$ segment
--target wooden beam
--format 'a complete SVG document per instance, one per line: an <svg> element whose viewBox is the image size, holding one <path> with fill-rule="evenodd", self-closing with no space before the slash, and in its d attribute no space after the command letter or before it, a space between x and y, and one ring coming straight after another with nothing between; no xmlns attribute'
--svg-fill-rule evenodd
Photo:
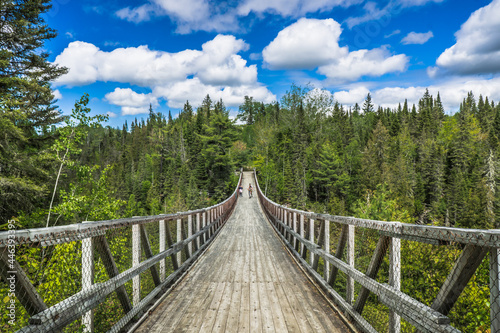
<svg viewBox="0 0 500 333"><path fill-rule="evenodd" d="M10 258L8 251L9 247L5 247L0 250L1 251L0 258L0 274L10 290L14 289L14 292L17 298L30 316L32 316L42 311L47 309L47 307L43 300L40 296L24 271L17 261L15 259L15 254L11 254Z"/></svg>
<svg viewBox="0 0 500 333"><path fill-rule="evenodd" d="M149 258L153 257L153 253L151 249L150 243L148 238L146 230L145 225L140 225L141 241L142 247L145 253L146 257L146 258L150 259ZM159 273L156 266L151 266L150 270L155 286L161 285L161 281Z"/></svg>
<svg viewBox="0 0 500 333"><path fill-rule="evenodd" d="M301 244L302 242L302 251L301 256L303 260L305 260L307 259L307 255L308 249L304 244L302 241L303 240L309 239L309 229L306 225L305 223L303 224L304 228L302 236Z"/></svg>
<svg viewBox="0 0 500 333"><path fill-rule="evenodd" d="M106 237L104 236L100 236L94 237L94 243L103 263L110 280L120 274L111 253ZM125 313L129 312L132 308L130 300L126 291L125 287L122 285L116 289L117 296L123 309Z"/></svg>
<svg viewBox="0 0 500 333"><path fill-rule="evenodd" d="M327 254L330 254L330 221L328 220L324 220L324 249ZM330 263L324 259L324 274L323 274L325 281L328 281L330 272Z"/></svg>
<svg viewBox="0 0 500 333"><path fill-rule="evenodd" d="M85 290L91 287L94 283L95 268L94 261L94 242L92 237L82 240L82 251L81 249L82 257L82 290ZM92 310L85 313L82 317L83 333L90 333L94 332L94 311Z"/></svg>
<svg viewBox="0 0 500 333"><path fill-rule="evenodd" d="M133 267L104 282L93 285L86 290L77 293L71 296L49 308L33 316L29 320L30 326L25 327L17 332L22 333L32 332L36 333L47 332L54 332L80 317L86 312L96 307L110 294L118 288L123 287L125 283L144 272L164 258L174 253L181 251L184 241L182 243L141 262L138 266Z"/></svg>
<svg viewBox="0 0 500 333"><path fill-rule="evenodd" d="M166 224L165 232L167 243L167 244L169 248L173 246L173 241L170 232L170 228L168 222L170 221L167 221L167 226ZM174 254L170 255L171 259L174 270L177 270L179 267L177 259L177 256Z"/></svg>
<svg viewBox="0 0 500 333"><path fill-rule="evenodd" d="M165 222L166 221L163 220L159 221L159 252L162 252L166 250L166 239ZM164 259L160 261L160 280L163 281L165 280L166 267L166 263L165 259Z"/></svg>
<svg viewBox="0 0 500 333"><path fill-rule="evenodd" d="M185 238L189 238L192 236L193 232L193 226L192 215L188 215L187 232L187 237ZM193 252L193 244L191 241L188 245L188 250L189 256L191 256Z"/></svg>
<svg viewBox="0 0 500 333"><path fill-rule="evenodd" d="M394 289L399 291L401 286L401 240L397 238L391 238L390 258L389 277L389 283ZM395 310L390 309L389 314L389 333L400 333L401 329L401 319L399 315Z"/></svg>
<svg viewBox="0 0 500 333"><path fill-rule="evenodd" d="M303 239L304 237L304 215L300 214L300 235ZM300 242L296 242L300 244L300 251L301 255L303 254L304 250L304 245Z"/></svg>
<svg viewBox="0 0 500 333"><path fill-rule="evenodd" d="M184 247L183 248L184 255L186 259L186 260L190 258L191 254L190 250L189 249L189 244L191 243L185 243ZM185 223L182 223L181 226L182 240L188 239L187 230L186 229Z"/></svg>
<svg viewBox="0 0 500 333"><path fill-rule="evenodd" d="M310 242L314 244L314 240L315 228L314 223L315 225L315 221L314 219L310 219L309 223L309 238ZM314 262L314 258L315 256L313 252L311 250L310 252L310 265L312 266Z"/></svg>
<svg viewBox="0 0 500 333"><path fill-rule="evenodd" d="M373 255L365 275L371 279L375 279L378 272L381 266L384 257L389 247L391 238L386 236L381 236L378 241ZM362 313L370 292L366 287L362 287L359 293L355 303L354 307L360 314Z"/></svg>
<svg viewBox="0 0 500 333"><path fill-rule="evenodd" d="M182 241L182 219L178 218L180 219L177 219L176 238L177 243L183 242ZM177 263L180 265L182 265L182 252L178 252L177 255Z"/></svg>
<svg viewBox="0 0 500 333"><path fill-rule="evenodd" d="M340 232L339 240L337 244L335 255L336 258L341 259L347 242L348 234L348 225L342 225L341 234ZM338 274L338 269L335 265L331 268L331 272L328 280L328 284L333 287Z"/></svg>
<svg viewBox="0 0 500 333"><path fill-rule="evenodd" d="M346 263L350 268L355 269L355 226L351 225L348 225L347 240L347 254ZM355 281L353 277L347 274L346 281L346 301L352 305L354 301L354 286L355 288L354 281Z"/></svg>
<svg viewBox="0 0 500 333"><path fill-rule="evenodd" d="M325 220L321 220L319 233L318 242L317 244L319 248L323 247L325 238L325 230L324 226L325 224ZM317 271L319 263L320 256L316 255L315 254L313 264L312 266L313 270Z"/></svg>
<svg viewBox="0 0 500 333"><path fill-rule="evenodd" d="M140 225L135 223L132 227L132 267L138 266L141 262L141 248ZM132 299L133 305L137 305L140 301L141 297L141 289L140 276L139 274L133 277L132 284Z"/></svg>
<svg viewBox="0 0 500 333"><path fill-rule="evenodd" d="M463 250L455 264L441 288L432 305L430 307L446 316L450 311L470 279L474 274L488 252L490 248L468 244Z"/></svg>
<svg viewBox="0 0 500 333"><path fill-rule="evenodd" d="M200 213L197 213L196 216L196 221L192 223L195 223L195 227L194 228L196 234L201 228L200 217ZM201 236L199 237L198 237L194 243L194 251L197 252L200 246L200 240Z"/></svg>

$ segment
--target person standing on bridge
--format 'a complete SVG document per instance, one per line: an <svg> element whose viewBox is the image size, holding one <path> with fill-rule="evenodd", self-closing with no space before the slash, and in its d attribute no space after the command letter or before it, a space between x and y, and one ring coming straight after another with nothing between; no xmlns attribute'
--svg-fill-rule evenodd
<svg viewBox="0 0 500 333"><path fill-rule="evenodd" d="M249 183L248 191L249 197L250 198L252 198L252 194L253 190L251 183Z"/></svg>

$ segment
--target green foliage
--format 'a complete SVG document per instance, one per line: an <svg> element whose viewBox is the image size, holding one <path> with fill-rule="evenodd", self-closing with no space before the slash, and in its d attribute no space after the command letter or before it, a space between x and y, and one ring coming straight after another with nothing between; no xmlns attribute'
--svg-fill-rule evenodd
<svg viewBox="0 0 500 333"><path fill-rule="evenodd" d="M382 221L392 221L409 222L411 221L409 213L399 204L397 200L390 198L391 193L387 188L387 184L379 184L375 190L368 190L364 198L357 201L354 205L354 212L356 217L368 219L372 219Z"/></svg>
<svg viewBox="0 0 500 333"><path fill-rule="evenodd" d="M54 103L50 82L67 71L47 61L49 54L43 51L44 42L57 36L55 32L46 25L42 15L50 9L50 0L40 0L7 1L1 0L0 40L0 184L0 220L5 221L23 212L31 212L47 202L47 183L51 181L50 171L52 167L53 156L47 152L56 134L53 126L61 121L62 117Z"/></svg>

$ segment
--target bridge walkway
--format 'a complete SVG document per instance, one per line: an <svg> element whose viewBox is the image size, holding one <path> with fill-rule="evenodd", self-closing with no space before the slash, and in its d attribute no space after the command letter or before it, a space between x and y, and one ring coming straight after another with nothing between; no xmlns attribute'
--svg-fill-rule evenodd
<svg viewBox="0 0 500 333"><path fill-rule="evenodd" d="M140 333L179 332L346 332L350 331L289 255L269 224L261 210L256 196L250 199L246 190L244 196L239 199L233 214L212 245L174 289L150 315L135 332ZM253 181L252 172L244 173L243 184L245 188Z"/></svg>

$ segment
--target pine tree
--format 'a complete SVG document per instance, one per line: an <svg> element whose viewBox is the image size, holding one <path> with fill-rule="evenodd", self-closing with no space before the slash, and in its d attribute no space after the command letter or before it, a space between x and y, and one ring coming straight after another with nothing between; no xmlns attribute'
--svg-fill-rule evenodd
<svg viewBox="0 0 500 333"><path fill-rule="evenodd" d="M0 186L0 220L6 221L16 215L22 210L28 212L43 203L47 203L46 195L48 191L46 184L50 182L50 174L51 164L46 151L52 143L56 133L54 125L62 121L62 116L53 102L54 96L49 83L68 71L47 61L49 54L43 51L44 43L56 36L56 32L46 25L42 15L50 9L50 0L25 0L23 1L1 1L0 37Z"/></svg>
<svg viewBox="0 0 500 333"><path fill-rule="evenodd" d="M370 113L373 112L374 112L374 106L372 102L371 94L369 93L368 93L366 98L363 104L363 106L362 110L365 115Z"/></svg>

